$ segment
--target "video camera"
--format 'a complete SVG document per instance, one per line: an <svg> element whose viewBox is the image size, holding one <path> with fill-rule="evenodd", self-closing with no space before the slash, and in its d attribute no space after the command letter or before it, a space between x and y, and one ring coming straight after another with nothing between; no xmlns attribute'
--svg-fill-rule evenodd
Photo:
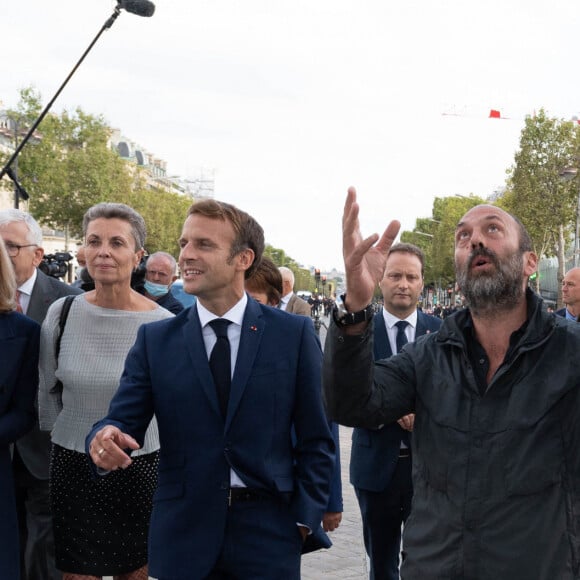
<svg viewBox="0 0 580 580"><path fill-rule="evenodd" d="M66 276L69 270L69 264L73 257L70 253L66 252L55 252L57 253L45 255L38 267L45 274L54 278L62 278Z"/></svg>

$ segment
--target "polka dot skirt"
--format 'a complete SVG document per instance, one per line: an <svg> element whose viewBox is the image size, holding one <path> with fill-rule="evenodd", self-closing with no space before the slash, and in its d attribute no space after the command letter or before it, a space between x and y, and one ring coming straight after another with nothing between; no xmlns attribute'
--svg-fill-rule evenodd
<svg viewBox="0 0 580 580"><path fill-rule="evenodd" d="M135 457L130 468L115 471L103 477L96 477L91 469L88 457L84 454L53 445L50 478L51 507L53 516L57 568L64 572L97 576L124 574L142 567L147 563L147 547L149 523L152 507L152 497L157 484L158 452Z"/></svg>

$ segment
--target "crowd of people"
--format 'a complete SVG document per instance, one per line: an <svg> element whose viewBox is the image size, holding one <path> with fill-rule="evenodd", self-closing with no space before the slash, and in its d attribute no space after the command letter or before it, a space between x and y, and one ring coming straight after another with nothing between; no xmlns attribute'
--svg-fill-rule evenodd
<svg viewBox="0 0 580 580"><path fill-rule="evenodd" d="M190 206L179 241L179 259L160 251L143 260L147 227L140 215L125 204L99 203L85 212L77 283L68 285L41 272L42 230L28 213L17 210L0 211L0 499L2 505L0 578L8 580L86 580L111 576L118 580L299 579L301 554L333 545L327 533L339 529L343 513L338 424L353 426L349 476L360 507L371 580L489 579L506 578L571 580L580 577L579 505L580 383L576 353L580 345L580 267L569 270L562 284L565 308L551 314L527 285L538 264L528 234L516 217L490 205L475 206L461 218L455 236L456 276L465 307L439 318L418 308L424 282L425 257L414 244L394 243L400 224L392 221L382 235L362 236L356 192L350 189L342 221L347 293L340 300L309 304L294 294L294 273L264 257L264 231L251 215L227 203L204 199ZM185 291L197 297L187 310L169 293L179 268ZM312 319L324 314L330 316L324 354ZM373 297L378 286L383 299L378 307Z"/></svg>

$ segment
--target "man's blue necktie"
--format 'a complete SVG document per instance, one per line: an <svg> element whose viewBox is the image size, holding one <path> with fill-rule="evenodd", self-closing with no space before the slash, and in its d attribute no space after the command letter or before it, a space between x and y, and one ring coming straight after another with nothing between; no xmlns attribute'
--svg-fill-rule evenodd
<svg viewBox="0 0 580 580"><path fill-rule="evenodd" d="M397 328L396 345L397 349L397 353L400 353L403 347L408 341L405 331L406 328L409 323L406 321L398 321L396 324Z"/></svg>
<svg viewBox="0 0 580 580"><path fill-rule="evenodd" d="M209 361L210 368L213 376L222 415L225 419L229 399L231 383L231 356L230 345L227 334L227 329L231 321L223 319L215 319L209 323L216 335L217 340L212 350Z"/></svg>

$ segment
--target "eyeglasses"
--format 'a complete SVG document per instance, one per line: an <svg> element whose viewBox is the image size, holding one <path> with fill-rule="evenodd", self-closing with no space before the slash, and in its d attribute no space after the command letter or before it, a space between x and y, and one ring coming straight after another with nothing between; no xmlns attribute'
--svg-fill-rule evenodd
<svg viewBox="0 0 580 580"><path fill-rule="evenodd" d="M22 248L31 247L38 247L38 245L36 244L32 244L20 245L9 243L5 243L5 246L9 256L14 257L18 256L19 253Z"/></svg>

